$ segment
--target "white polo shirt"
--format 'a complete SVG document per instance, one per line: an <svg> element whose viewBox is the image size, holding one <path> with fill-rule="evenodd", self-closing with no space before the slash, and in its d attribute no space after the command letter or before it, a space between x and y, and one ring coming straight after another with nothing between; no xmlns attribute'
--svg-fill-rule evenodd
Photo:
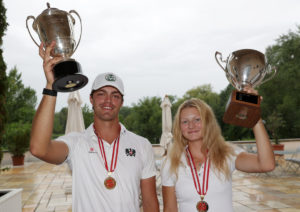
<svg viewBox="0 0 300 212"><path fill-rule="evenodd" d="M112 176L116 181L116 187L111 190L106 189L104 185L104 181L108 175L101 156L97 137L94 132L92 123L83 133L74 132L60 137L55 140L66 142L69 148L69 154L66 161L72 170L72 212L92 212L96 211L111 212L127 211L134 212L139 212L140 180L149 178L155 176L155 167L154 156L152 146L148 140L129 131L121 124L121 128L119 148L117 164L116 168ZM110 144L104 141L104 147L108 165L110 166L114 143Z"/></svg>
<svg viewBox="0 0 300 212"><path fill-rule="evenodd" d="M196 190L193 180L192 174L189 166L186 161L185 152L181 155L181 164L178 170L178 179L176 180L175 174L170 175L169 171L170 165L170 161L167 159L163 164L161 170L162 186L175 186L176 197L180 212L197 212L196 205L199 200L200 202L200 197ZM233 212L232 199L232 180L226 180L223 174L218 177L213 166L211 164L210 168L208 189L204 199L209 205L209 212L218 212L222 211L227 212ZM228 163L231 173L235 170L235 162L236 156L232 156ZM198 173L200 184L202 190L202 183L204 167L203 163ZM236 152L237 154L242 151L237 149Z"/></svg>

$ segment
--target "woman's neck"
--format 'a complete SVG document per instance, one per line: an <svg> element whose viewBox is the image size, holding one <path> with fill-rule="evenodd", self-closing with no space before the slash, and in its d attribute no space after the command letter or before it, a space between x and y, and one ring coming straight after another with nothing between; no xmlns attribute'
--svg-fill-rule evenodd
<svg viewBox="0 0 300 212"><path fill-rule="evenodd" d="M198 168L196 169L200 168L201 164L206 161L206 153L202 152L202 141L198 140L200 141L196 141L188 142L188 147L191 154L193 158L195 165Z"/></svg>
<svg viewBox="0 0 300 212"><path fill-rule="evenodd" d="M192 154L192 155L196 154L194 155L199 155L201 152L202 144L203 146L202 140L198 140L196 141L188 141L188 147L190 151Z"/></svg>

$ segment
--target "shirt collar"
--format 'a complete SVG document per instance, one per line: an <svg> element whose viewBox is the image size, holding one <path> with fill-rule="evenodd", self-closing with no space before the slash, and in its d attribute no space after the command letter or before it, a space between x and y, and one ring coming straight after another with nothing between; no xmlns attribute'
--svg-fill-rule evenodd
<svg viewBox="0 0 300 212"><path fill-rule="evenodd" d="M186 159L186 154L185 150L184 150L181 156L181 160L185 168L186 166L186 168L189 167Z"/></svg>
<svg viewBox="0 0 300 212"><path fill-rule="evenodd" d="M93 139L91 140L98 142L98 139L94 132L93 125L95 123L92 123L86 130L87 134ZM121 127L120 136L121 137L125 135L127 131L126 127L121 123L119 123Z"/></svg>

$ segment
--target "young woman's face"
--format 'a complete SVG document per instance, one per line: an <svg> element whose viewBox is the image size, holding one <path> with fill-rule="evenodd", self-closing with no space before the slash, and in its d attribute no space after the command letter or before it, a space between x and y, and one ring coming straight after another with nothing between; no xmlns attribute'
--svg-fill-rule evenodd
<svg viewBox="0 0 300 212"><path fill-rule="evenodd" d="M189 108L185 108L181 111L180 118L180 126L183 136L189 141L194 141L201 140L202 138L202 121L199 113L197 109L193 107L187 107Z"/></svg>

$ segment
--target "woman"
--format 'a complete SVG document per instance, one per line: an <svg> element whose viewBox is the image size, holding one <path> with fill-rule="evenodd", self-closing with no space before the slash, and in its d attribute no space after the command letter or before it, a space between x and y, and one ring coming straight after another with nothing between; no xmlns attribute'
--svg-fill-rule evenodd
<svg viewBox="0 0 300 212"><path fill-rule="evenodd" d="M271 145L261 118L253 128L257 147L257 154L250 154L225 142L220 129L213 112L207 104L198 99L191 99L184 102L179 108L175 117L173 130L174 142L161 170L162 182L162 188L164 208L164 212L178 212L177 204L179 207L179 211L184 212L201 211L218 212L222 211L227 212L233 211L232 202L232 181L231 177L232 173L235 169L246 172L267 172L275 169L275 160ZM258 93L249 88L247 92Z"/></svg>

